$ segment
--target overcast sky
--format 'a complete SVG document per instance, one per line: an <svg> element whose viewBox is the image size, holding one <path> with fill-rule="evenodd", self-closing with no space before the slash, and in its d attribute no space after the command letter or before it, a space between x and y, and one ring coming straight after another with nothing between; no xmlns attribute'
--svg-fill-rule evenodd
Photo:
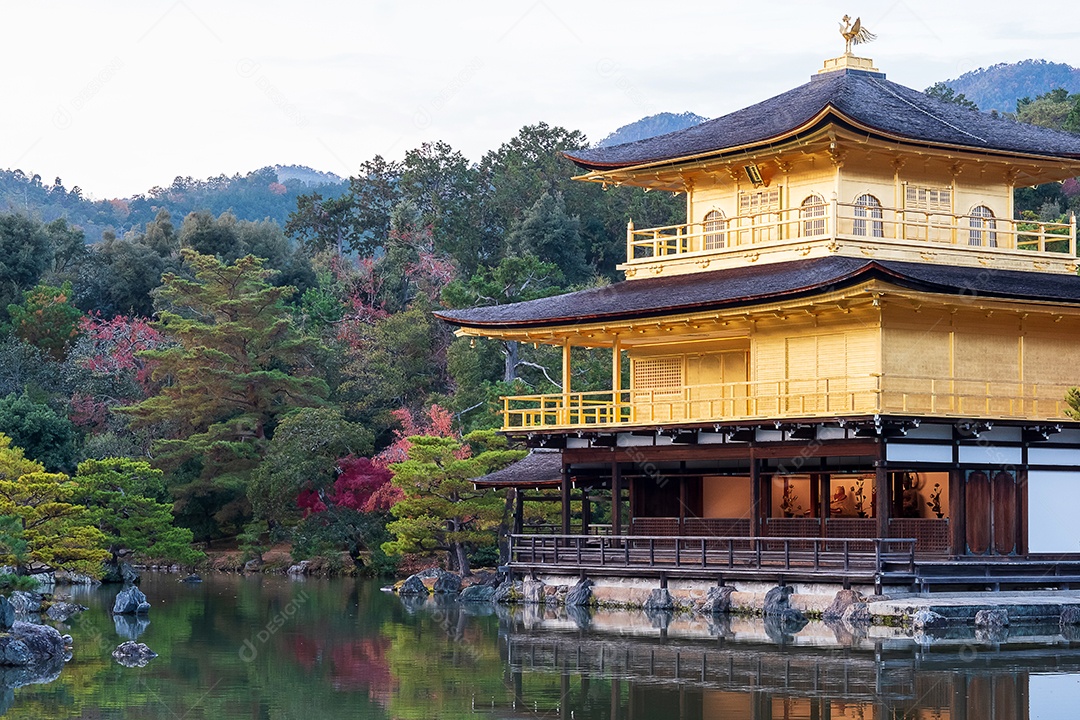
<svg viewBox="0 0 1080 720"><path fill-rule="evenodd" d="M394 160L426 140L444 140L473 160L512 137L524 125L542 121L584 131L593 142L629 122L654 113L691 111L712 118L795 87L844 48L836 27L844 13L858 14L879 39L859 50L896 82L919 89L983 66L1035 57L1080 66L1080 26L1065 2L911 0L852 3L775 0L771 2L604 0L343 2L185 0L170 2L7 2L3 4L4 108L0 168L19 168L51 182L54 176L96 198L129 196L187 175L198 178L249 171L271 164L301 164L347 176L377 153Z"/></svg>

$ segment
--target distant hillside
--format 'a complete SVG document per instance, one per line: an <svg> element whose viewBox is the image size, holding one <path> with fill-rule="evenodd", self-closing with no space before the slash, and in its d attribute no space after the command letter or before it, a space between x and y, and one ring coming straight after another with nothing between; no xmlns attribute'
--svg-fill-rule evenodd
<svg viewBox="0 0 1080 720"><path fill-rule="evenodd" d="M247 173L203 179L177 177L168 187L155 187L142 194L130 198L94 201L84 198L79 187L66 188L58 177L52 184L45 184L39 175L26 175L22 170L0 170L0 212L21 212L48 222L61 218L82 229L88 242L97 242L108 229L120 235L153 219L161 208L167 209L177 223L192 211L205 210L217 215L230 210L238 219L255 221L269 218L282 224L296 207L298 195L320 192L324 197L337 197L345 191L346 183L336 175L301 166L273 166Z"/></svg>
<svg viewBox="0 0 1080 720"><path fill-rule="evenodd" d="M708 119L691 112L686 112L679 114L664 112L644 118L619 128L600 141L597 146L604 147L632 142L672 132L697 125Z"/></svg>
<svg viewBox="0 0 1080 720"><path fill-rule="evenodd" d="M963 74L959 78L943 81L951 88L977 104L981 111L1016 112L1017 100L1024 97L1032 98L1057 88L1064 88L1071 93L1080 92L1080 69L1061 63L1054 63L1043 60L1031 59L1009 64L1002 63Z"/></svg>

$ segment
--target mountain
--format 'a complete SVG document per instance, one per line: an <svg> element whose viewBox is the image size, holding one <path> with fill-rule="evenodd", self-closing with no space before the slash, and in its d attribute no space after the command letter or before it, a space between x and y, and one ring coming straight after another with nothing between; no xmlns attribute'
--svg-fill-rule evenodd
<svg viewBox="0 0 1080 720"><path fill-rule="evenodd" d="M334 173L319 171L306 166L298 165L274 165L273 169L277 172L278 182L284 183L289 180L295 180L312 186L325 185L334 185L342 183L344 179Z"/></svg>
<svg viewBox="0 0 1080 720"><path fill-rule="evenodd" d="M1061 63L1055 63L1044 60L1030 59L1015 63L1002 63L966 73L955 79L943 81L946 85L977 104L981 111L1017 112L1017 99L1027 97L1032 98L1058 88L1063 88L1072 93L1080 92L1080 69Z"/></svg>
<svg viewBox="0 0 1080 720"><path fill-rule="evenodd" d="M665 112L646 117L617 129L599 142L598 147L604 147L632 142L672 132L697 125L708 119L691 112L686 112L679 114Z"/></svg>

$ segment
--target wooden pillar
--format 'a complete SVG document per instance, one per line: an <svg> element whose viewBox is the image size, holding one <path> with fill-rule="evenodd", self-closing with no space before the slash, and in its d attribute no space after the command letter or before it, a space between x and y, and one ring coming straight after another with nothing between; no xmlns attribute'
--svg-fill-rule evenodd
<svg viewBox="0 0 1080 720"><path fill-rule="evenodd" d="M611 513L612 535L622 535L622 506L621 502L622 490L622 480L620 468L617 461L612 463L611 500Z"/></svg>
<svg viewBox="0 0 1080 720"><path fill-rule="evenodd" d="M571 372L571 348L570 341L568 338L563 340L562 355L562 375L563 413L562 424L566 425L571 423L570 412Z"/></svg>
<svg viewBox="0 0 1080 720"><path fill-rule="evenodd" d="M827 473L822 473L818 475L819 493L822 503L822 516L826 521L831 515L831 503L832 499L831 488L831 475Z"/></svg>
<svg viewBox="0 0 1080 720"><path fill-rule="evenodd" d="M591 504L587 488L581 487L581 497L582 507L581 511L582 535L589 535L591 522Z"/></svg>
<svg viewBox="0 0 1080 720"><path fill-rule="evenodd" d="M523 531L523 518L524 488L515 488L515 493L514 506L513 527L512 534L521 534Z"/></svg>
<svg viewBox="0 0 1080 720"><path fill-rule="evenodd" d="M751 448L751 468L750 472L751 492L751 536L756 537L760 535L761 525L760 519L762 514L762 494L760 469L755 454Z"/></svg>
<svg viewBox="0 0 1080 720"><path fill-rule="evenodd" d="M874 487L875 495L874 501L876 518L877 538L887 538L889 534L889 521L891 514L891 497L889 487L889 474L884 466L882 459L879 454L879 459L875 469ZM882 450L881 454L883 454L884 445L878 445Z"/></svg>
<svg viewBox="0 0 1080 720"><path fill-rule="evenodd" d="M619 422L621 418L621 411L620 413L622 398L621 394L622 384L622 378L621 345L619 336L616 334L614 339L612 353L612 398L613 422Z"/></svg>
<svg viewBox="0 0 1080 720"><path fill-rule="evenodd" d="M949 474L948 490L949 496L949 519L951 534L951 554L955 556L966 555L966 496L963 470L954 468Z"/></svg>
<svg viewBox="0 0 1080 720"><path fill-rule="evenodd" d="M564 468L562 473L561 484L562 525L561 534L566 535L570 535L570 527L571 513L570 474L568 468Z"/></svg>
<svg viewBox="0 0 1080 720"><path fill-rule="evenodd" d="M679 517L678 534L682 535L686 516L687 500L687 485L685 477L681 476L678 478L679 490Z"/></svg>

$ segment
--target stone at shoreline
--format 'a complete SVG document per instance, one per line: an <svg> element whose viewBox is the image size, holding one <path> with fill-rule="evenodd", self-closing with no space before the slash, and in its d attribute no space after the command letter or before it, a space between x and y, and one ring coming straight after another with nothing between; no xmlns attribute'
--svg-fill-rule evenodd
<svg viewBox="0 0 1080 720"><path fill-rule="evenodd" d="M159 656L144 644L129 640L118 646L112 653L112 657L120 664L126 667L144 667L149 661Z"/></svg>
<svg viewBox="0 0 1080 720"><path fill-rule="evenodd" d="M50 619L59 622L65 622L75 615L88 609L88 607L64 601L54 603L46 610L45 615Z"/></svg>
<svg viewBox="0 0 1080 720"><path fill-rule="evenodd" d="M1009 618L1006 610L999 608L977 610L974 621L975 627L988 630L999 630L1009 626Z"/></svg>
<svg viewBox="0 0 1080 720"><path fill-rule="evenodd" d="M790 597L793 593L793 588L789 586L778 586L769 590L766 594L763 607L763 615L767 620L771 618L780 621L776 629L783 635L791 634L800 630L807 624L808 620L802 612L790 606Z"/></svg>
<svg viewBox="0 0 1080 720"><path fill-rule="evenodd" d="M111 584L122 583L126 585L136 585L140 580L140 576L137 570L128 562L121 561L117 564L106 564L105 571L102 577L102 582Z"/></svg>
<svg viewBox="0 0 1080 720"><path fill-rule="evenodd" d="M27 666L46 663L52 659L65 660L68 645L62 635L54 627L22 622L15 622L9 632L0 634L0 665L17 666Z"/></svg>
<svg viewBox="0 0 1080 720"><path fill-rule="evenodd" d="M41 612L42 608L43 595L39 593L26 591L16 590L9 594L8 600L17 614L31 614Z"/></svg>
<svg viewBox="0 0 1080 720"><path fill-rule="evenodd" d="M258 572L262 569L263 565L263 561L256 558L248 561L244 564L242 568L243 572Z"/></svg>
<svg viewBox="0 0 1080 720"><path fill-rule="evenodd" d="M1080 625L1080 606L1076 605L1067 605L1062 608L1059 623L1061 627Z"/></svg>
<svg viewBox="0 0 1080 720"><path fill-rule="evenodd" d="M195 584L203 582L202 577L197 574L193 573L178 581L182 583Z"/></svg>
<svg viewBox="0 0 1080 720"><path fill-rule="evenodd" d="M456 594L461 591L462 580L457 574L446 572L441 574L437 577L433 586L433 592L440 595L451 594Z"/></svg>
<svg viewBox="0 0 1080 720"><path fill-rule="evenodd" d="M912 629L918 632L924 632L932 630L941 630L947 628L948 624L947 618L933 611L924 609L916 612L912 617Z"/></svg>
<svg viewBox="0 0 1080 720"><path fill-rule="evenodd" d="M63 585L95 586L102 584L99 580L84 574L59 570L54 573L56 585Z"/></svg>
<svg viewBox="0 0 1080 720"><path fill-rule="evenodd" d="M303 560L291 566L287 569L286 574L292 576L301 576L307 574L310 563L308 560Z"/></svg>
<svg viewBox="0 0 1080 720"><path fill-rule="evenodd" d="M590 602L592 598L592 581L588 579L580 579L567 593L565 599L565 605L568 607L580 607L587 606Z"/></svg>
<svg viewBox="0 0 1080 720"><path fill-rule="evenodd" d="M11 628L15 621L15 610L6 597L0 595L0 631L5 631Z"/></svg>
<svg viewBox="0 0 1080 720"><path fill-rule="evenodd" d="M523 585L521 581L512 582L507 579L496 588L494 598L495 602L501 604L507 604L515 602L519 600L523 597Z"/></svg>
<svg viewBox="0 0 1080 720"><path fill-rule="evenodd" d="M491 602L495 596L496 589L487 585L472 585L462 590L458 598L463 602Z"/></svg>
<svg viewBox="0 0 1080 720"><path fill-rule="evenodd" d="M134 586L129 586L120 591L117 595L112 609L113 614L144 614L148 612L150 608L150 604L140 589Z"/></svg>
<svg viewBox="0 0 1080 720"><path fill-rule="evenodd" d="M428 589L419 575L412 575L407 578L398 589L398 594L404 596L411 596L428 595Z"/></svg>
<svg viewBox="0 0 1080 720"><path fill-rule="evenodd" d="M643 605L643 609L646 613L655 612L671 612L674 608L674 600L667 588L656 588L651 591L649 596Z"/></svg>
<svg viewBox="0 0 1080 720"><path fill-rule="evenodd" d="M726 614L730 612L731 608L731 595L735 592L735 588L731 586L721 586L719 587L710 587L707 592L705 597L696 605L695 609L703 614L713 616Z"/></svg>
<svg viewBox="0 0 1080 720"><path fill-rule="evenodd" d="M538 580L525 580L522 584L522 595L521 602L529 604L545 604L546 600L545 582Z"/></svg>
<svg viewBox="0 0 1080 720"><path fill-rule="evenodd" d="M847 625L853 628L857 628L861 626L868 626L873 623L873 618L870 612L868 603L862 602L856 602L847 606L842 615L842 621Z"/></svg>
<svg viewBox="0 0 1080 720"><path fill-rule="evenodd" d="M822 612L822 620L841 620L848 608L857 603L863 602L863 598L856 591L848 589L842 589L837 593L829 607Z"/></svg>

